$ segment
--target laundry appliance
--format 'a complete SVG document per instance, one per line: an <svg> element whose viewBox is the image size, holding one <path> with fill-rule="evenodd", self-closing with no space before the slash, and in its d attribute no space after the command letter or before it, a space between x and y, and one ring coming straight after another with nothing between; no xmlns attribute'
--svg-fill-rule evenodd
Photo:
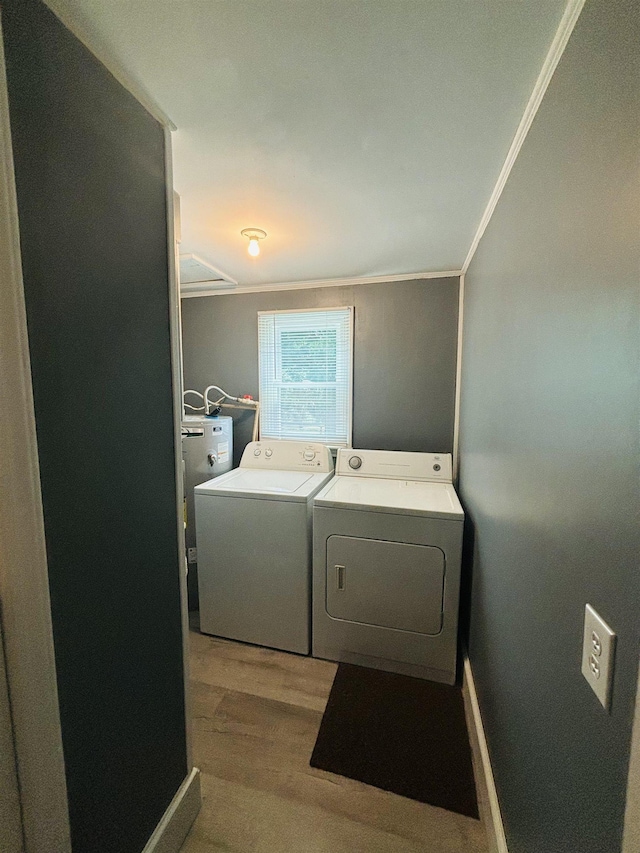
<svg viewBox="0 0 640 853"><path fill-rule="evenodd" d="M249 442L243 453L239 468L195 488L200 626L202 632L307 655L310 649L311 595L311 541L312 499L333 475L334 465L330 450L323 444L291 441Z"/></svg>
<svg viewBox="0 0 640 853"><path fill-rule="evenodd" d="M184 478L185 526L185 541L188 565L188 589L189 609L197 609L198 604L197 589L197 548L195 518L194 489L196 485L221 475L231 470L233 466L233 418L226 416L185 415L182 421L182 453Z"/></svg>
<svg viewBox="0 0 640 853"><path fill-rule="evenodd" d="M458 619L461 557L464 513L452 484L452 463L450 454L440 454L341 449L338 453L335 477L314 497L313 608L313 655L452 684L456 677Z"/></svg>
<svg viewBox="0 0 640 853"><path fill-rule="evenodd" d="M186 498L187 547L194 547L196 536L195 531L194 486L230 471L233 465L233 418L226 416L211 417L187 415L182 419L182 452L184 464L184 478Z"/></svg>

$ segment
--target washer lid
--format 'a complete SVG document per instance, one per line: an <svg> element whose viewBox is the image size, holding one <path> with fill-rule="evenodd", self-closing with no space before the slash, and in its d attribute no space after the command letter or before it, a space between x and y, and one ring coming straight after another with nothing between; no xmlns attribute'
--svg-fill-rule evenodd
<svg viewBox="0 0 640 853"><path fill-rule="evenodd" d="M305 501L322 487L332 475L332 473L314 474L303 471L271 470L239 468L197 486L194 493L202 495L215 495L233 497L248 497L280 500Z"/></svg>
<svg viewBox="0 0 640 853"><path fill-rule="evenodd" d="M392 479L360 478L338 475L314 498L314 505L320 506L389 512L393 513L460 520L464 519L464 513L452 484Z"/></svg>

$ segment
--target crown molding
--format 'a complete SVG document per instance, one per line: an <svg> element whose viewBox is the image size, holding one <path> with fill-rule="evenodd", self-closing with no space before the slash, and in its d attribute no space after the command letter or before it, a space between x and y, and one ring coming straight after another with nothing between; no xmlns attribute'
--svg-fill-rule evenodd
<svg viewBox="0 0 640 853"><path fill-rule="evenodd" d="M462 272L466 273L496 207L505 185L532 124L549 84L558 65L584 5L585 0L569 0L522 117L493 191L488 202L462 268Z"/></svg>
<svg viewBox="0 0 640 853"><path fill-rule="evenodd" d="M407 274L344 278L338 279L324 279L289 282L273 283L261 285L249 285L239 286L231 290L204 290L197 292L181 292L182 299L206 296L231 295L246 293L267 292L329 287L350 286L364 284L390 284L395 282L447 278L458 278L461 274L461 270L450 270L448 271L426 272L407 273Z"/></svg>

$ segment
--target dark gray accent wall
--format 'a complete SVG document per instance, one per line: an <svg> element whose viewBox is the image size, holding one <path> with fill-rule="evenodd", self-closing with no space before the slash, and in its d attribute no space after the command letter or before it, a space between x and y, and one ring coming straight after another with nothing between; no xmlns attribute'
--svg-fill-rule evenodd
<svg viewBox="0 0 640 853"><path fill-rule="evenodd" d="M458 278L409 281L192 298L182 300L185 387L201 391L210 383L218 384L231 394L248 393L258 397L258 354L257 311L355 306L353 446L360 448L444 452L452 451L457 338ZM236 465L251 434L252 416L229 411L235 418L234 452Z"/></svg>
<svg viewBox="0 0 640 853"><path fill-rule="evenodd" d="M2 10L18 200L21 245L41 477L62 730L74 853L140 853L187 772L171 376L163 129L39 1L3 0ZM148 406L148 420L130 417L142 393Z"/></svg>
<svg viewBox="0 0 640 853"><path fill-rule="evenodd" d="M620 849L640 632L638 481L640 216L638 175L640 128L640 11L636 0L588 0L466 277L461 424L461 494L474 531L470 655L511 853L617 853ZM585 603L590 602L619 635L611 715L604 711L581 674L582 626Z"/></svg>

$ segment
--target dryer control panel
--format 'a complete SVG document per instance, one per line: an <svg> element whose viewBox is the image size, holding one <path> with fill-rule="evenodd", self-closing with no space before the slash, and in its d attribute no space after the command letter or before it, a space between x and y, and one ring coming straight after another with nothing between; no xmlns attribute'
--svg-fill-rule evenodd
<svg viewBox="0 0 640 853"><path fill-rule="evenodd" d="M452 454L440 453L428 453L347 449L339 449L337 458L336 475L383 479L394 479L412 481L439 482L452 483Z"/></svg>
<svg viewBox="0 0 640 853"><path fill-rule="evenodd" d="M307 471L311 473L327 473L335 470L330 448L320 443L277 440L265 440L249 443L244 450L239 467L268 470Z"/></svg>

